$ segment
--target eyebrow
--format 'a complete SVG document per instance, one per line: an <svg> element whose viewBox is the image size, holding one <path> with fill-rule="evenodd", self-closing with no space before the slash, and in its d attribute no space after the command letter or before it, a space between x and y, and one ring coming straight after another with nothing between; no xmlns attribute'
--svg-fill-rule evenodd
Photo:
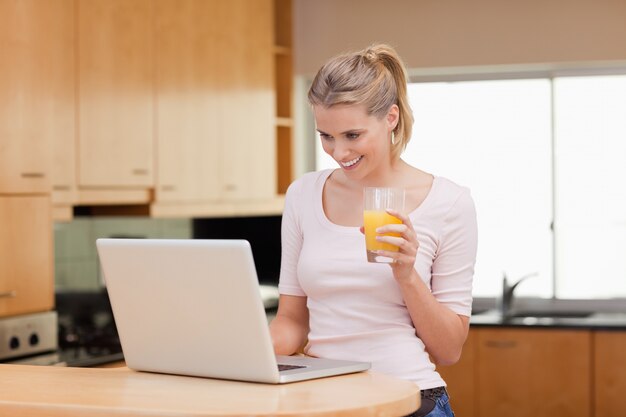
<svg viewBox="0 0 626 417"><path fill-rule="evenodd" d="M340 134L344 135L350 133L358 132L362 132L366 130L365 128L357 128L353 129L350 129L340 133ZM333 136L319 129L315 129L321 134L325 134L331 136Z"/></svg>

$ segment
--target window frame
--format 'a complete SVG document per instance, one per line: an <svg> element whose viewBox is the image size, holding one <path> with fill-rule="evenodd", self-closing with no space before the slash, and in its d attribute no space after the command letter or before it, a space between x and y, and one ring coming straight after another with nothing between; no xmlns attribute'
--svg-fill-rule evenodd
<svg viewBox="0 0 626 417"><path fill-rule="evenodd" d="M554 78L572 77L626 75L626 60L623 61L606 61L579 63L531 64L452 67L413 68L407 70L408 83L481 81L527 79L546 79L550 82L551 112L551 162L552 218L554 223L556 204L555 142ZM552 278L552 298L522 297L517 301L519 308L554 308L558 309L587 308L599 311L614 312L623 311L624 298L606 299L591 298L587 299L567 299L558 297L557 279L558 257L556 235L552 224L553 269ZM298 135L296 150L302 155L300 169L295 171L302 173L316 169L316 143L315 124L310 107L306 101L306 93L312 82L312 76L303 76L296 81L296 95L301 106L297 112L300 120L297 131ZM498 304L498 297L474 297L474 310L479 311L496 308Z"/></svg>

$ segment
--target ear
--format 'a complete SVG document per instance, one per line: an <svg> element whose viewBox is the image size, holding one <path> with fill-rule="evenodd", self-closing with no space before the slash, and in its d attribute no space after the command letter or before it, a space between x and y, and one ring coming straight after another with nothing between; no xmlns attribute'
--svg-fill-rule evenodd
<svg viewBox="0 0 626 417"><path fill-rule="evenodd" d="M399 122L399 107L395 104L393 104L390 108L387 114L386 119L390 130L394 130L397 126Z"/></svg>

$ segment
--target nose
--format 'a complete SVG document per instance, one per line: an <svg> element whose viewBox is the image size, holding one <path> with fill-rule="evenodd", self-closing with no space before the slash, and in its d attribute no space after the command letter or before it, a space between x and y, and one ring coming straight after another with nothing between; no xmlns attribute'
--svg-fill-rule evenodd
<svg viewBox="0 0 626 417"><path fill-rule="evenodd" d="M350 150L348 145L339 141L338 140L335 144L333 151L333 155L332 155L335 160L339 161L343 160L350 155Z"/></svg>

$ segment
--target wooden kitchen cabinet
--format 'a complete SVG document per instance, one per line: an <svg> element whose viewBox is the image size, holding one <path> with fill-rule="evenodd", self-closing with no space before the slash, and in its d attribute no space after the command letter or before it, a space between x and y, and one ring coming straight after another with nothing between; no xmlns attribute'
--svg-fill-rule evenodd
<svg viewBox="0 0 626 417"><path fill-rule="evenodd" d="M76 81L75 66L75 0L57 0L53 2L37 2L43 6L50 5L55 6L50 15L50 23L55 25L48 34L48 39L55 39L54 47L48 50L49 55L45 69L42 73L51 78L51 95L55 105L50 107L48 117L51 121L48 131L52 137L52 166L51 173L53 205L61 205L69 208L76 200L76 94L75 85Z"/></svg>
<svg viewBox="0 0 626 417"><path fill-rule="evenodd" d="M35 195L0 196L0 316L6 316L50 310L54 305L53 255L51 207L50 195Z"/></svg>
<svg viewBox="0 0 626 417"><path fill-rule="evenodd" d="M274 66L276 97L276 134L277 156L277 189L279 194L284 194L293 180L293 107L292 103L293 93L293 79L292 0L274 0Z"/></svg>
<svg viewBox="0 0 626 417"><path fill-rule="evenodd" d="M53 142L73 137L73 54L73 0L50 1L30 0L0 0L0 193L51 193L52 156Z"/></svg>
<svg viewBox="0 0 626 417"><path fill-rule="evenodd" d="M594 336L594 364L595 382L593 386L593 402L595 410L594 417L622 417L626 409L626 397L624 393L626 389L626 331L595 331Z"/></svg>
<svg viewBox="0 0 626 417"><path fill-rule="evenodd" d="M451 366L438 366L437 370L440 374L446 383L451 405L456 415L463 417L472 417L481 415L475 413L475 404L478 391L476 387L476 357L477 341L479 329L470 328L467 340L465 342L460 360L455 364Z"/></svg>
<svg viewBox="0 0 626 417"><path fill-rule="evenodd" d="M220 158L218 175L221 195L225 200L256 200L273 198L276 194L276 145L274 121L275 98L273 64L273 9L271 0L232 0L227 2L218 1L217 20L220 26L218 44L221 52L217 56L218 81L219 121L218 141Z"/></svg>
<svg viewBox="0 0 626 417"><path fill-rule="evenodd" d="M159 52L156 57L157 119L157 177L156 198L157 202L191 202L217 199L219 195L219 179L217 172L220 163L219 142L218 88L216 55L220 53L217 41L218 37L217 0L198 1L194 0L157 0L156 5L156 44Z"/></svg>
<svg viewBox="0 0 626 417"><path fill-rule="evenodd" d="M275 196L276 167L273 116L274 99L272 69L272 3L268 0L239 0L226 2L218 0L185 0L174 2L170 0L158 0L156 8L156 44L159 52L156 60L158 169L156 197L157 202L188 202L269 199Z"/></svg>
<svg viewBox="0 0 626 417"><path fill-rule="evenodd" d="M51 193L55 218L71 219L73 205L140 205L154 215L224 215L281 211L277 170L281 171L283 189L291 182L291 115L277 108L290 108L291 74L290 47L275 45L274 34L278 31L282 43L291 29L284 22L289 1L257 0L0 0L0 45L3 57L0 61L0 194L31 193ZM274 25L275 16L282 16L280 24Z"/></svg>
<svg viewBox="0 0 626 417"><path fill-rule="evenodd" d="M592 333L586 330L542 329L481 328L478 333L476 354L477 390L477 415L482 417L499 416L516 417L537 416L546 417L550 416L589 417L591 412L591 394L590 383L592 375L591 362Z"/></svg>
<svg viewBox="0 0 626 417"><path fill-rule="evenodd" d="M78 179L80 187L114 187L148 188L154 186L153 152L154 103L153 0L77 0L78 14L78 124L79 128Z"/></svg>

